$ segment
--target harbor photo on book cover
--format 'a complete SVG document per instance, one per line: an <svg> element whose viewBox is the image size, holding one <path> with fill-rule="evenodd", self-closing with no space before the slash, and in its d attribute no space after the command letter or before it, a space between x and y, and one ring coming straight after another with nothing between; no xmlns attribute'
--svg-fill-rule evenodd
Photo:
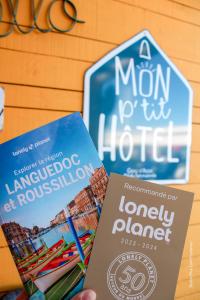
<svg viewBox="0 0 200 300"><path fill-rule="evenodd" d="M32 131L0 145L1 164L0 175L0 210L2 226L18 270L30 299L69 299L82 288L86 268L88 263L105 194L108 178L106 173L79 113L75 113Z"/></svg>

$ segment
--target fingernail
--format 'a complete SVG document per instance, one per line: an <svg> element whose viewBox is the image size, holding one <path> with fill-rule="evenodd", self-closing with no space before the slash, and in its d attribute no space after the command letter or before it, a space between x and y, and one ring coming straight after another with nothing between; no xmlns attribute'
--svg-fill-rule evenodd
<svg viewBox="0 0 200 300"><path fill-rule="evenodd" d="M82 292L81 295L81 300L96 300L96 293L92 290L86 290Z"/></svg>

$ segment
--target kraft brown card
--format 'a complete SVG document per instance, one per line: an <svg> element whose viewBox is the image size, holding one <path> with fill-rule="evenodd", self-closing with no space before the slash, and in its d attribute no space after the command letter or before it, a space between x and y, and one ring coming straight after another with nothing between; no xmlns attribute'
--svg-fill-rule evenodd
<svg viewBox="0 0 200 300"><path fill-rule="evenodd" d="M193 194L191 193L164 186L138 180L116 174L112 174L110 178L101 218L99 224L90 262L86 276L85 287L94 289L97 293L97 300L121 299L126 300L170 300L174 299L175 292L180 265L185 239L189 221L193 199Z"/></svg>

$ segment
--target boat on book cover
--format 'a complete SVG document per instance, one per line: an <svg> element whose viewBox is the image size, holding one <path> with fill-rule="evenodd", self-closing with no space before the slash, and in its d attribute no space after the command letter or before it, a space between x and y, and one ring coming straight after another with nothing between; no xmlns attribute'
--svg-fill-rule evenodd
<svg viewBox="0 0 200 300"><path fill-rule="evenodd" d="M53 122L0 145L0 153L3 165L0 171L0 211L3 222L2 226L18 269L28 294L35 299L42 293L47 300L51 293L55 294L56 299L60 299L65 295L73 293L73 290L84 276L88 258L91 251L94 237L103 202L108 181L108 177L91 140L80 115L76 113ZM64 289L59 288L64 279L68 288Z"/></svg>
<svg viewBox="0 0 200 300"><path fill-rule="evenodd" d="M26 267L18 267L18 270L20 274L23 281L24 282L25 282L30 279L35 275L47 264L54 258L55 258L64 247L66 243L64 239L63 239L61 240L60 240L55 244L51 247L49 249L42 257L38 257L38 259L36 262L32 263Z"/></svg>
<svg viewBox="0 0 200 300"><path fill-rule="evenodd" d="M74 268L77 264L81 262L75 243L72 244L72 245L65 250L58 256L53 259L42 269L40 271L37 275L33 280L34 284L37 286L40 291L44 292L64 275L69 271ZM92 243L94 236L93 234L91 238L89 234L86 234L82 237L80 237L81 244L83 245L83 251L86 257L90 251L92 247Z"/></svg>
<svg viewBox="0 0 200 300"><path fill-rule="evenodd" d="M48 248L45 244L43 245L32 254L29 255L29 256L22 259L20 259L20 258L16 260L16 262L18 269L24 267L25 267L34 262L38 260L38 258L43 256L48 250Z"/></svg>

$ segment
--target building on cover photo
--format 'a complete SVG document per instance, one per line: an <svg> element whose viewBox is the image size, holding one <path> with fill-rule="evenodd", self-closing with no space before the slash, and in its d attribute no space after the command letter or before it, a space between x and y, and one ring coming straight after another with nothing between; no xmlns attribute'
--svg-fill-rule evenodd
<svg viewBox="0 0 200 300"><path fill-rule="evenodd" d="M102 204L104 199L108 182L108 177L106 173L106 171L104 167L96 168L93 174L90 179L90 183L92 191L94 195L100 202Z"/></svg>
<svg viewBox="0 0 200 300"><path fill-rule="evenodd" d="M67 206L68 210L73 217L75 226L77 230L84 229L90 229L95 230L97 226L98 222L98 217L96 207L98 203L102 205L105 196L106 188L108 181L108 177L104 167L100 167L95 170L90 179L90 185L89 185L81 190Z"/></svg>
<svg viewBox="0 0 200 300"><path fill-rule="evenodd" d="M2 226L2 228L6 233L7 238L11 245L13 241L16 244L20 243L22 241L27 239L27 233L26 229L21 226L18 223L14 222L10 222L8 223L4 223Z"/></svg>

